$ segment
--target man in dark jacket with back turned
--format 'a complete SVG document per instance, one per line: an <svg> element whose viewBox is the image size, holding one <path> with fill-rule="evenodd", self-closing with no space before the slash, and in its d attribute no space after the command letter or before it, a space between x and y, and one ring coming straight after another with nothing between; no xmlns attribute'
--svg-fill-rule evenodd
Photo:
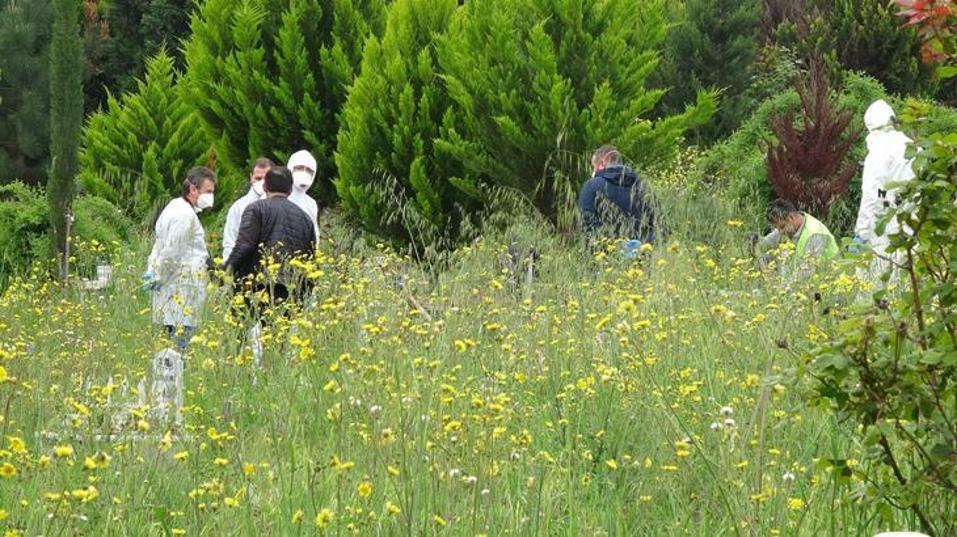
<svg viewBox="0 0 957 537"><path fill-rule="evenodd" d="M594 174L583 186L579 194L578 204L582 214L585 231L592 233L604 226L612 226L619 224L614 231L621 236L646 243L654 242L655 233L655 219L645 183L641 181L636 172L622 162L621 156L617 148L611 145L603 145L593 153L592 162ZM605 198L616 210L599 212L598 201L599 196Z"/></svg>
<svg viewBox="0 0 957 537"><path fill-rule="evenodd" d="M297 285L288 274L287 262L294 257L312 255L316 247L316 237L312 221L298 206L288 200L293 184L292 173L285 167L272 167L266 175L264 185L267 198L251 203L243 213L235 247L223 266L239 280L251 277L256 278L252 285L254 291L268 290L271 300L281 301L289 297L291 291L295 299L300 299L305 289L300 281ZM268 274L263 262L268 256L280 264L279 274ZM261 274L265 277L261 280L257 277Z"/></svg>

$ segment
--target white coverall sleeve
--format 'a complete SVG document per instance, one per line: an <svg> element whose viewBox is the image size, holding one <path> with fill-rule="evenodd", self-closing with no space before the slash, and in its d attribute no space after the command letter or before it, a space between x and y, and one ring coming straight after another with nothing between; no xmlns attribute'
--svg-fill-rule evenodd
<svg viewBox="0 0 957 537"><path fill-rule="evenodd" d="M179 265L184 261L184 256L189 253L187 246L191 239L189 235L190 229L190 222L183 218L161 218L156 227L156 240L153 251L150 257L150 268L159 279L163 281L168 280L172 273L178 270Z"/></svg>
<svg viewBox="0 0 957 537"><path fill-rule="evenodd" d="M228 211L223 233L223 249L222 256L224 260L228 259L232 251L235 246L239 231L241 220L241 213L239 213L237 205L233 204Z"/></svg>
<svg viewBox="0 0 957 537"><path fill-rule="evenodd" d="M879 216L883 208L883 202L878 192L884 185L888 168L890 164L888 154L876 147L866 157L863 169L861 191L861 202L855 227L855 234L868 243L873 243L875 236L875 227Z"/></svg>

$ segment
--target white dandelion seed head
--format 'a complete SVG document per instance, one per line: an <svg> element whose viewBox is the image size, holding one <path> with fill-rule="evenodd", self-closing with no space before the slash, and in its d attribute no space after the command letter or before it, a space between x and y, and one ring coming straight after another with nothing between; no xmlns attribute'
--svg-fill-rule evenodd
<svg viewBox="0 0 957 537"><path fill-rule="evenodd" d="M733 413L734 411L732 407L728 406L722 406L719 412L722 416L726 417L730 417Z"/></svg>

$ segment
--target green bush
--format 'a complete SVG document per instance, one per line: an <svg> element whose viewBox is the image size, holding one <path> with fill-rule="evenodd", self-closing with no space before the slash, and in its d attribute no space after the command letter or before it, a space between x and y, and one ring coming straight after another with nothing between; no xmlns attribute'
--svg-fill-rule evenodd
<svg viewBox="0 0 957 537"><path fill-rule="evenodd" d="M890 235L890 251L900 267L890 268L883 280L898 289L877 291L873 300L862 301L848 310L833 336L816 347L801 370L814 388L813 402L857 426L845 429L863 448L864 464L854 465L843 459L827 462L841 474L857 477L868 497L876 499L881 513L891 520L893 507L909 510L917 517L924 532L933 536L955 535L957 525L957 413L957 293L954 286L953 267L957 266L957 228L956 133L917 139L920 149L917 177L903 186L898 198L905 201L902 208L895 207L878 224L883 227L893 215L911 232L901 231ZM905 117L927 114L926 104L910 107Z"/></svg>
<svg viewBox="0 0 957 537"><path fill-rule="evenodd" d="M658 52L667 31L659 2L621 0L599 3L581 1L521 0L468 3L457 9L448 32L443 33L444 15L455 6L451 2L399 2L393 9L383 42L370 42L363 68L344 111L338 159L340 175L338 185L345 206L370 228L411 239L421 227L438 234L458 234L462 225L474 223L462 213L481 214L493 209L504 193L525 198L553 222L568 224L568 213L562 212L574 199L584 174L581 158L601 143L616 143L625 155L644 166L668 161L677 154L679 136L705 122L715 110L714 96L704 92L681 114L652 121L645 118L663 96L663 90L649 89L646 82L658 63ZM397 186L395 197L406 199L405 220L424 223L414 229L383 225L381 206L386 195L372 195L384 178ZM426 25L415 25L418 12L439 11ZM426 47L436 32L435 48Z"/></svg>
<svg viewBox="0 0 957 537"><path fill-rule="evenodd" d="M686 0L674 4L672 9L675 14L663 53L661 72L657 78L670 87L662 102L661 110L671 113L679 113L687 103L694 100L698 91L713 88L721 90L720 106L713 120L695 130L689 140L701 144L709 144L730 134L749 114L746 92L752 82L755 62L758 56L758 37L761 8L759 0Z"/></svg>
<svg viewBox="0 0 957 537"><path fill-rule="evenodd" d="M35 264L43 270L53 269L53 251L50 234L49 210L43 191L18 182L0 186L0 285L16 274L22 274ZM74 265L91 272L94 263L101 261L109 261L119 245L131 238L133 225L120 211L106 199L90 196L79 196L73 201L74 223L72 237L74 245L81 244L85 247L73 251Z"/></svg>
<svg viewBox="0 0 957 537"><path fill-rule="evenodd" d="M842 70L861 72L876 78L892 93L932 95L937 88L931 70L917 60L921 42L915 32L902 26L902 19L896 15L896 11L886 0L808 0L800 20L788 20L776 30L777 44L795 49L806 59L825 59L836 74Z"/></svg>
<svg viewBox="0 0 957 537"><path fill-rule="evenodd" d="M184 44L187 69L185 80L190 102L198 111L204 127L214 141L221 163L228 171L246 177L249 162L260 155L282 162L294 151L304 148L311 150L318 160L317 191L327 202L332 194L332 186L325 180L333 176L333 154L338 123L337 116L360 61L365 39L379 30L385 9L383 2L374 0L251 0L239 3L232 0L207 0L191 20L192 37Z"/></svg>
<svg viewBox="0 0 957 537"><path fill-rule="evenodd" d="M398 0L390 9L383 38L370 37L364 53L361 72L350 91L342 112L336 159L339 174L336 185L343 209L369 231L392 238L434 245L448 226L444 219L448 210L443 204L451 195L451 187L444 178L457 175L456 168L451 161L434 158L433 140L440 135L440 127L451 103L436 69L435 37L446 30L457 5L456 0Z"/></svg>
<svg viewBox="0 0 957 537"><path fill-rule="evenodd" d="M80 181L87 192L107 199L135 218L143 220L159 205L166 202L170 196L178 193L185 173L190 167L205 163L210 145L201 128L198 117L183 98L181 87L176 84L177 75L171 58L164 50L148 61L146 78L138 83L137 90L118 97L109 96L107 108L90 116L83 131L83 144L80 154ZM228 192L228 184L221 185L221 192Z"/></svg>

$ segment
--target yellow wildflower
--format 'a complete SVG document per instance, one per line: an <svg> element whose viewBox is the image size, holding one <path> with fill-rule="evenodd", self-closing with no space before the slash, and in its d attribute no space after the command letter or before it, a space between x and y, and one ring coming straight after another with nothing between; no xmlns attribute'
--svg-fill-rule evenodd
<svg viewBox="0 0 957 537"><path fill-rule="evenodd" d="M13 465L6 461L0 468L0 476L7 478L11 478L17 474L17 470Z"/></svg>
<svg viewBox="0 0 957 537"><path fill-rule="evenodd" d="M327 508L323 508L316 516L315 521L315 525L321 529L325 529L329 527L334 518L335 514L331 509Z"/></svg>

